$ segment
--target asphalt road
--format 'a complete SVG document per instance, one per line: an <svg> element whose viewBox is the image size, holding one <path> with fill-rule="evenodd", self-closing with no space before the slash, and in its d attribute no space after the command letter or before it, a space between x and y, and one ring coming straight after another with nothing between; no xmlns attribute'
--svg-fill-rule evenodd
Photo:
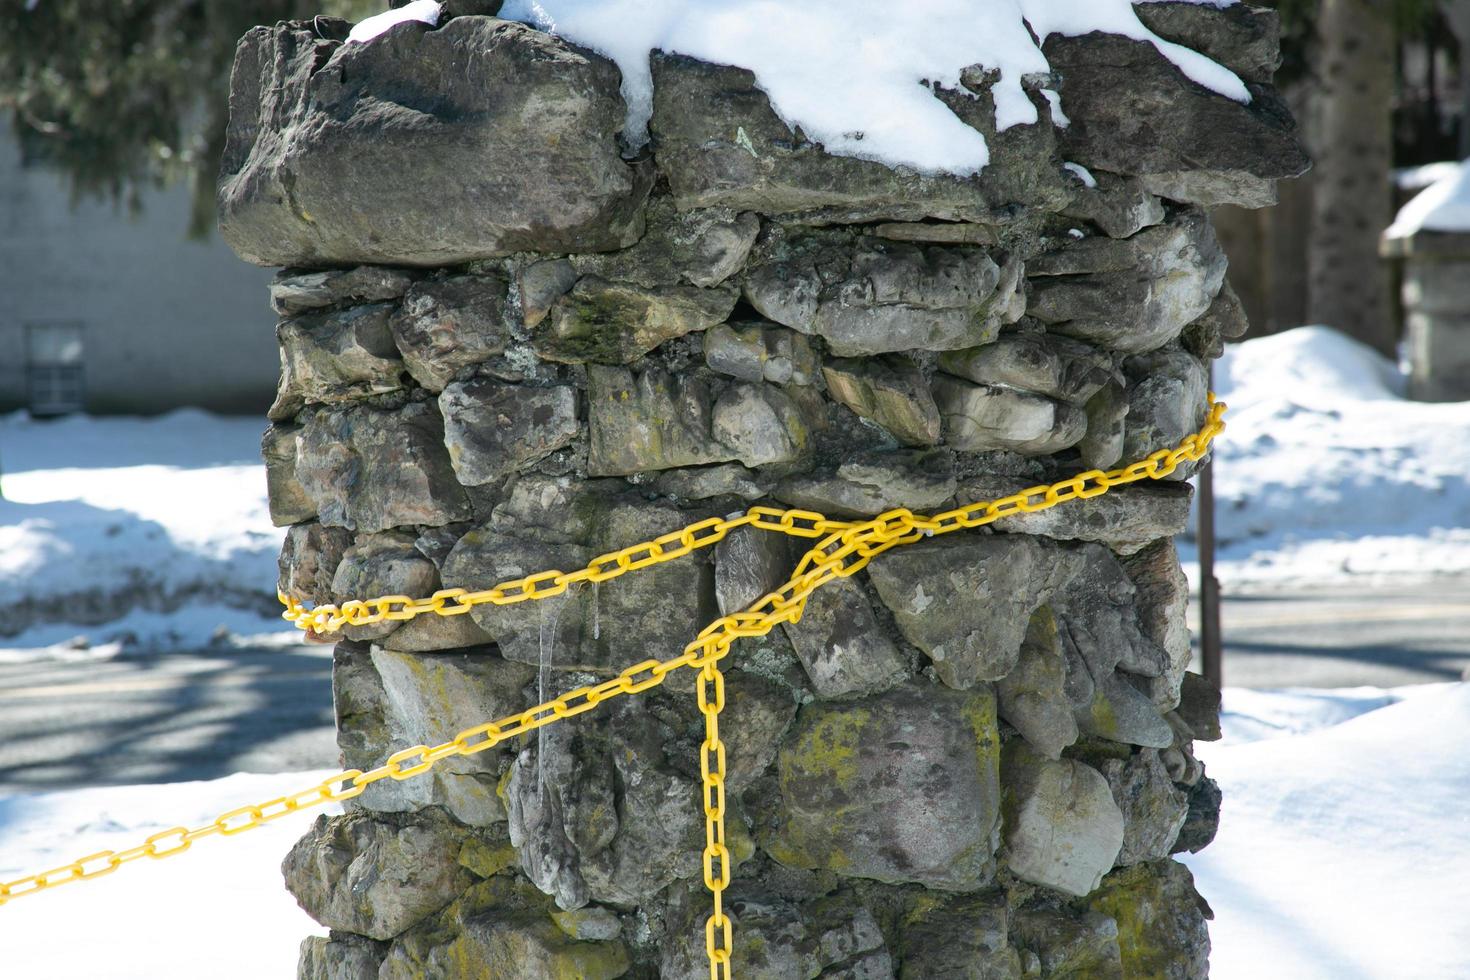
<svg viewBox="0 0 1470 980"><path fill-rule="evenodd" d="M1470 578L1443 578L1411 587L1304 590L1266 594L1226 596L1221 608L1224 685L1254 688L1390 686L1459 680L1470 663ZM1198 603L1191 603L1191 625L1197 638Z"/></svg>
<svg viewBox="0 0 1470 980"><path fill-rule="evenodd" d="M213 649L195 653L129 654L98 663L0 664L0 792L82 786L171 782L214 778L241 771L263 773L328 768L337 765L330 678L331 646L298 646L276 649Z"/></svg>
<svg viewBox="0 0 1470 980"><path fill-rule="evenodd" d="M336 766L328 647L303 645L271 650L211 650L189 653L127 655L101 663L0 665L0 793L66 787L208 779L236 772L295 771ZM1305 687L1388 686L1459 679L1470 663L1470 578L1411 588L1227 596L1223 610L1226 685L1254 687Z"/></svg>

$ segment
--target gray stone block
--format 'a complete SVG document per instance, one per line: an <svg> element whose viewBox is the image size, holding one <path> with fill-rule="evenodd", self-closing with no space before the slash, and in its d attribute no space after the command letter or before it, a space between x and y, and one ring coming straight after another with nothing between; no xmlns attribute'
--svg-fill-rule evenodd
<svg viewBox="0 0 1470 980"><path fill-rule="evenodd" d="M1115 862L1124 839L1124 818L1115 804L1107 781L1096 770L1073 760L1052 761L1032 752L1023 742L1012 741L1005 748L1002 770L1006 799L1004 814L1005 864L1018 878L1074 896L1085 896L1094 891Z"/></svg>
<svg viewBox="0 0 1470 980"><path fill-rule="evenodd" d="M603 251L631 245L643 232L641 207L651 182L650 168L623 162L614 137L625 115L616 68L604 58L521 24L468 15L451 20L436 31L412 27L389 32L370 44L339 44L293 24L256 28L246 35L237 51L219 192L220 234L245 260L264 265L320 266L367 263L442 267L530 248L556 252ZM463 202L456 207L424 207L429 195Z"/></svg>
<svg viewBox="0 0 1470 980"><path fill-rule="evenodd" d="M409 288L392 322L393 335L410 375L430 392L438 392L466 369L485 362L504 351L508 340L507 311L507 281L499 275L476 275L421 282Z"/></svg>
<svg viewBox="0 0 1470 980"><path fill-rule="evenodd" d="M817 702L803 708L778 758L782 821L761 844L777 860L792 867L817 868L888 882L911 882L944 889L971 889L991 880L1000 808L999 748L993 695L984 688L964 693L913 685L860 701L837 704ZM946 762L915 765L919 758Z"/></svg>
<svg viewBox="0 0 1470 980"><path fill-rule="evenodd" d="M983 249L919 245L870 239L850 243L818 236L794 240L752 265L745 280L745 296L762 315L797 330L824 338L834 354L846 357L915 349L948 350L980 345L997 336L1015 292L1003 290L1002 270Z"/></svg>
<svg viewBox="0 0 1470 980"><path fill-rule="evenodd" d="M570 444L580 433L576 389L568 384L543 387L502 384L484 378L449 384L437 399L445 425L445 444L457 478L464 486L477 486L501 480Z"/></svg>

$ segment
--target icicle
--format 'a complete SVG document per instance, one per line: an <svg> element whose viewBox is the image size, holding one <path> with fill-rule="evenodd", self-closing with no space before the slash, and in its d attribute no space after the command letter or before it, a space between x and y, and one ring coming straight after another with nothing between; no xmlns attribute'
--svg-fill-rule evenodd
<svg viewBox="0 0 1470 980"><path fill-rule="evenodd" d="M539 617L538 703L546 703L547 691L555 655L556 634L562 613L575 591L575 587L561 596L540 600L538 604ZM546 728L537 728L537 794L540 799L544 791L544 778L546 747L545 742Z"/></svg>
<svg viewBox="0 0 1470 980"><path fill-rule="evenodd" d="M600 640L600 582L594 581L592 601L593 605L593 640Z"/></svg>

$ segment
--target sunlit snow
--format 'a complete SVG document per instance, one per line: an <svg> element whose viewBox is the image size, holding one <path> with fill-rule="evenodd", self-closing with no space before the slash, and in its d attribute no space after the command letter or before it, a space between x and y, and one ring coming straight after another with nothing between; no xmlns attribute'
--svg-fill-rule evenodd
<svg viewBox="0 0 1470 980"><path fill-rule="evenodd" d="M1470 232L1470 168L1462 164L1441 164L1420 168L1420 172L1403 178L1410 184L1421 173L1434 179L1401 208L1385 234L1389 239L1406 238L1421 230L1445 232Z"/></svg>
<svg viewBox="0 0 1470 980"><path fill-rule="evenodd" d="M1225 742L1195 747L1224 795L1219 835L1211 846L1185 860L1216 917L1211 924L1211 980L1414 980L1470 976L1470 851L1459 844L1470 831L1470 757L1462 749L1470 735L1470 683L1385 690L1255 692L1226 689Z"/></svg>
<svg viewBox="0 0 1470 980"><path fill-rule="evenodd" d="M1392 362L1334 329L1312 325L1230 346L1215 367L1215 389L1230 406L1226 431L1215 444L1216 520L1219 548L1217 573L1226 587L1248 583L1311 583L1470 572L1470 403L1425 403L1405 398L1405 378ZM1181 549L1191 574L1194 548L1187 541Z"/></svg>
<svg viewBox="0 0 1470 980"><path fill-rule="evenodd" d="M660 50L750 69L780 117L831 152L931 172L971 175L985 166L990 156L983 135L961 122L925 84L959 90L961 70L978 64L1001 73L993 91L997 129L1038 122L1038 111L1021 86L1025 77L1051 70L1035 38L1104 31L1151 43L1189 78L1230 98L1249 102L1250 95L1238 76L1199 53L1160 38L1142 25L1128 0L916 0L900 5L878 0L508 0L499 16L529 23L605 54L619 65L629 112L625 134L635 146L644 143L653 102L649 51Z"/></svg>
<svg viewBox="0 0 1470 980"><path fill-rule="evenodd" d="M365 19L354 26L348 35L348 42L365 43L372 40L396 25L411 21L416 21L432 26L437 25L441 11L441 5L435 0L414 0L404 6L389 10Z"/></svg>

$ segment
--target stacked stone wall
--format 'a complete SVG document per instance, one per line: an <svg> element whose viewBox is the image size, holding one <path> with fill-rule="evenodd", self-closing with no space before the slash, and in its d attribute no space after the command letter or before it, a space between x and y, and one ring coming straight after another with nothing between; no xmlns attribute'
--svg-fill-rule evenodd
<svg viewBox="0 0 1470 980"><path fill-rule="evenodd" d="M1205 418L1207 364L1245 325L1204 207L1225 201L1257 206L1307 164L1269 79L1276 62L1274 14L1247 8L1161 2L1137 8L1153 29L1234 69L1254 99L1235 103L1188 81L1149 44L1101 34L1046 40L1054 75L1026 80L1041 121L996 132L985 72L934 94L988 138L992 162L975 178L924 175L825 152L779 119L749 71L656 52L650 149L625 147L618 71L608 60L543 32L476 12L399 26L368 45L343 45L347 25L322 19L253 30L238 51L220 196L222 233L245 259L285 267L272 285L283 371L264 444L273 517L288 528L280 587L304 603L481 587L547 568L575 569L593 556L759 502L855 518L902 506L925 512L1128 461L1179 441ZM1192 739L1214 737L1218 696L1188 672L1187 587L1171 539L1186 528L1191 488L1180 477L898 549L813 595L800 622L738 645L727 664L728 834L737 865L728 895L739 977L1202 977L1207 971L1207 906L1175 855L1212 839L1220 795L1192 754ZM690 673L666 684L408 781L378 781L335 818L321 818L285 861L287 887L331 935L304 942L300 976L314 980L426 977L705 977L699 746L704 737ZM743 608L788 578L800 554L791 539L744 527L711 550L546 601L343 629L333 663L342 764L367 770L404 745L432 743L648 658L672 657L714 615ZM1054 124L1045 89L1057 91L1070 125Z"/></svg>

